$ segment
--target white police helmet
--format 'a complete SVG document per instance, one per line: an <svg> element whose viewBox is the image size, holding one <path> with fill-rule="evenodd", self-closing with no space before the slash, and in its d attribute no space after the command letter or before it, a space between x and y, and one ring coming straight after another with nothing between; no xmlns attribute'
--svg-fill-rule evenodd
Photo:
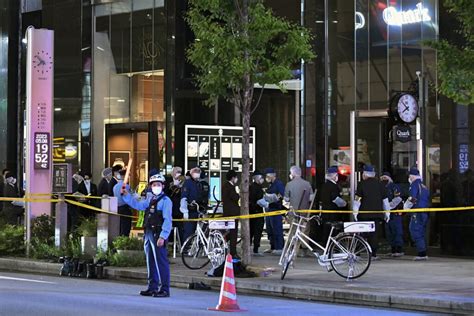
<svg viewBox="0 0 474 316"><path fill-rule="evenodd" d="M162 174L158 173L153 175L149 178L149 182L150 184L154 182L159 182L164 183L166 182L165 178Z"/></svg>

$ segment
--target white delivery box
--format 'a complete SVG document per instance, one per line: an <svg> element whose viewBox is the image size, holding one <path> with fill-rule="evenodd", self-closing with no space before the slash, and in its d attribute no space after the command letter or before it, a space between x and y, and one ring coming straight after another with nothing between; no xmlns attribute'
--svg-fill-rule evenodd
<svg viewBox="0 0 474 316"><path fill-rule="evenodd" d="M375 222L371 221L366 221L368 222L344 222L344 232L347 233L358 233L371 232L375 232Z"/></svg>
<svg viewBox="0 0 474 316"><path fill-rule="evenodd" d="M235 220L210 220L209 223L209 228L212 230L222 230L235 229Z"/></svg>

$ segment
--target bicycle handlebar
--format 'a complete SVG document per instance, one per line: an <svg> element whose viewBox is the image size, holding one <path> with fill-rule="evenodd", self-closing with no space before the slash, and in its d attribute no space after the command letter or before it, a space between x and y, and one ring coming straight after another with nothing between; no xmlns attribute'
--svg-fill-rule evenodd
<svg viewBox="0 0 474 316"><path fill-rule="evenodd" d="M308 221L315 219L320 222L321 218L320 214L313 215L309 217L306 217L297 213L295 210L291 210L287 213L295 217L304 219Z"/></svg>

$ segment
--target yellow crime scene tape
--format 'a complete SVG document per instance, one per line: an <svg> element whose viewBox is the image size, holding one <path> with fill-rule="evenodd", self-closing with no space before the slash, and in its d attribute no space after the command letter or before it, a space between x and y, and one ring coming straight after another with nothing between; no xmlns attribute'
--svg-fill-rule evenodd
<svg viewBox="0 0 474 316"><path fill-rule="evenodd" d="M46 203L47 202L55 203L60 202L64 202L94 211L111 215L134 218L139 218L135 216L120 214L104 210L100 208L69 199L42 199L26 197L20 198L0 197L0 201L38 202ZM287 210L275 210L277 211L266 212L254 214L233 216L223 216L219 214L212 217L199 218L193 219L172 219L176 222L195 222L213 220L230 220L249 219L281 215L285 215L291 212ZM474 206L465 206L463 207L431 208L424 208L400 210L382 211L359 211L358 214L382 214L387 212L392 213L412 213L431 212L429 213L443 212L474 211ZM296 210L295 213L318 214L336 213L343 214L352 214L353 210ZM79 198L89 198L102 199L101 197L81 196L69 194L64 196ZM37 196L43 196L50 195L52 194L34 194ZM33 194L28 195L33 197Z"/></svg>

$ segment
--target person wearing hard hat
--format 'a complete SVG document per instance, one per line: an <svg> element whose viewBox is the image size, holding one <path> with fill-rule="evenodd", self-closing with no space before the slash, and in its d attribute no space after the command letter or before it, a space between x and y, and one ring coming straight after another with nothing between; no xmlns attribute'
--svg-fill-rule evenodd
<svg viewBox="0 0 474 316"><path fill-rule="evenodd" d="M145 232L144 237L144 249L147 263L148 283L148 288L139 294L143 296L164 297L170 297L170 274L166 243L172 229L172 201L165 195L164 190L166 181L164 176L159 173L149 176L149 184L151 188L151 192L147 192L146 197L137 199L131 195L128 188L122 189L123 199L130 207L139 211L145 211L144 222L143 224Z"/></svg>

